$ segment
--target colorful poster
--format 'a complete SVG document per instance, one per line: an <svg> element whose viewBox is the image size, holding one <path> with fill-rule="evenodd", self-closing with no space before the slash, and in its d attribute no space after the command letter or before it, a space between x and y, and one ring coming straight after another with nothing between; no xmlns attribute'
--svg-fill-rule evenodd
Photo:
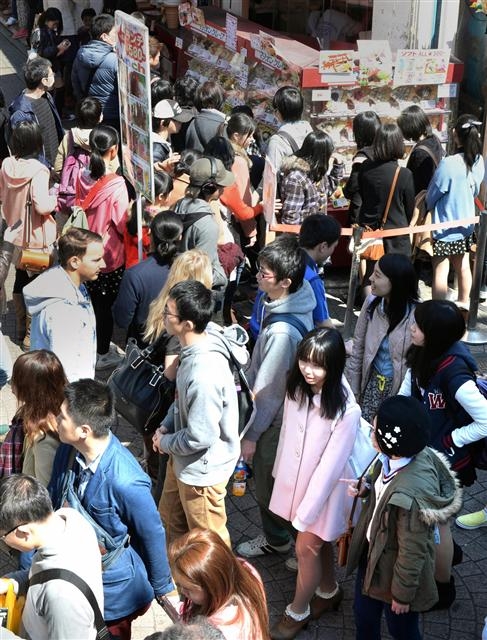
<svg viewBox="0 0 487 640"><path fill-rule="evenodd" d="M397 55L394 76L394 87L400 86L430 84L442 84L446 82L450 53L450 49L414 49L408 50L402 49L397 51Z"/></svg>
<svg viewBox="0 0 487 640"><path fill-rule="evenodd" d="M373 40L369 41L360 39L357 43L358 47L359 67L358 81L361 86L377 87L391 85L393 76L392 61L390 46L388 41Z"/></svg>
<svg viewBox="0 0 487 640"><path fill-rule="evenodd" d="M337 50L333 51L320 51L319 58L319 71L323 83L330 84L334 84L351 83L355 82L354 67L354 52L349 50Z"/></svg>
<svg viewBox="0 0 487 640"><path fill-rule="evenodd" d="M276 198L277 188L277 173L275 168L271 161L266 157L263 176L263 191L262 198L264 214L265 219L268 224L272 224L276 222L275 215Z"/></svg>
<svg viewBox="0 0 487 640"><path fill-rule="evenodd" d="M120 11L115 11L115 25L117 32L116 52L118 57L118 73L122 151L123 173L132 184L136 191L152 202L154 198L153 183L153 159L151 137L151 112L149 50L149 29L136 19Z"/></svg>

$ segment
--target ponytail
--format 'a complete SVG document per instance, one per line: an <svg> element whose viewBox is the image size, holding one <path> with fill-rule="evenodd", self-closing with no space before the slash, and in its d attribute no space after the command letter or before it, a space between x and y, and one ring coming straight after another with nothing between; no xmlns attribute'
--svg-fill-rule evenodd
<svg viewBox="0 0 487 640"><path fill-rule="evenodd" d="M474 115L468 114L464 114L459 117L455 126L455 131L457 136L460 149L463 152L464 160L468 170L471 170L478 156L482 150L482 142L479 128L482 124Z"/></svg>
<svg viewBox="0 0 487 640"><path fill-rule="evenodd" d="M90 174L93 179L97 180L105 175L106 169L104 157L113 146L119 144L119 136L117 130L113 127L101 124L95 126L90 133L89 142L91 152L89 168Z"/></svg>

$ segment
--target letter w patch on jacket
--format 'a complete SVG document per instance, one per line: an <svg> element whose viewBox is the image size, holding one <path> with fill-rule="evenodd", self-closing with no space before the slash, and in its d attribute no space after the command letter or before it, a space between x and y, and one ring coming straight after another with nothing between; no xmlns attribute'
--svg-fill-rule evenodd
<svg viewBox="0 0 487 640"><path fill-rule="evenodd" d="M442 392L429 392L428 395L429 407L431 410L444 409L446 404Z"/></svg>

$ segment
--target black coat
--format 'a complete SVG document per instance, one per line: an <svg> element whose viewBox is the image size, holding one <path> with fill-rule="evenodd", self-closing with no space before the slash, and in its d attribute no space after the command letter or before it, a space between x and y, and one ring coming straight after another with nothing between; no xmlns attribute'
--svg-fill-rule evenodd
<svg viewBox="0 0 487 640"><path fill-rule="evenodd" d="M379 229L381 223L397 165L396 161L381 161L367 160L361 164L358 175L358 183L362 202L359 217L359 223L363 226L369 226L373 229ZM408 226L413 214L415 194L413 176L409 169L401 167L384 229L390 229ZM384 245L386 253L400 253L410 256L411 252L411 245L409 235L404 235L384 239Z"/></svg>

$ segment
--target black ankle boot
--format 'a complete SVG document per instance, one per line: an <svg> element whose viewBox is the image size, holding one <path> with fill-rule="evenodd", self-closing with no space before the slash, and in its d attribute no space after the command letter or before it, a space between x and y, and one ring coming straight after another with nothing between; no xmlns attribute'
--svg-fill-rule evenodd
<svg viewBox="0 0 487 640"><path fill-rule="evenodd" d="M427 611L435 611L449 609L451 605L452 605L456 598L456 592L454 576L451 576L449 583L443 583L436 581L436 584L439 598L437 603Z"/></svg>

